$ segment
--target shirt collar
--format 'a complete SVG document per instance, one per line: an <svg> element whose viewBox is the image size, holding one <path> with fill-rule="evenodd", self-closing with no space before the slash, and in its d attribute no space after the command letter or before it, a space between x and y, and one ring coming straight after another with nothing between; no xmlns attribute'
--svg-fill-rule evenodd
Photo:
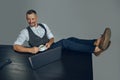
<svg viewBox="0 0 120 80"><path fill-rule="evenodd" d="M32 26L34 27L29 27L33 30L37 29L41 26L37 25L39 26L36 27Z"/></svg>

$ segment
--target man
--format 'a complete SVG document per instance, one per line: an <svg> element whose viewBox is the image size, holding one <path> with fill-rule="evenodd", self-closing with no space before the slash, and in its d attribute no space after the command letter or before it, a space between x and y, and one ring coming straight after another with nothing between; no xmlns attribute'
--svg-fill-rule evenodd
<svg viewBox="0 0 120 80"><path fill-rule="evenodd" d="M37 14L35 10L28 10L26 13L26 19L29 25L28 27L22 30L17 39L14 43L13 48L15 51L22 52L26 52L34 54L38 53L40 50L39 46L41 45L45 45L46 49L46 50L50 48L54 48L60 46L62 46L62 49L66 49L71 50L83 52L93 53L97 56L99 55L109 47L111 42L110 39L111 35L111 31L110 28L106 28L104 32L100 38L91 40L80 39L72 37L65 39L63 39L57 42L54 42L54 37L51 31L47 25L42 23L43 24L38 23L38 18ZM23 44L25 41L29 41L28 42L30 46L31 47L24 47Z"/></svg>

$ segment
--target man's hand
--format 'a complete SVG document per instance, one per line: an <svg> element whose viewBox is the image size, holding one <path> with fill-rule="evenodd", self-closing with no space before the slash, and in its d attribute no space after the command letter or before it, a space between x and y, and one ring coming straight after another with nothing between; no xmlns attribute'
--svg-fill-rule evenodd
<svg viewBox="0 0 120 80"><path fill-rule="evenodd" d="M33 47L30 49L30 53L35 54L38 52L39 52L39 48L37 47Z"/></svg>
<svg viewBox="0 0 120 80"><path fill-rule="evenodd" d="M21 52L25 52L35 54L39 52L39 48L37 47L32 47L32 48L21 46L23 45L14 45L13 48L15 51Z"/></svg>
<svg viewBox="0 0 120 80"><path fill-rule="evenodd" d="M50 48L50 47L53 43L54 42L54 38L51 38L48 43L45 44L45 45L47 49Z"/></svg>
<svg viewBox="0 0 120 80"><path fill-rule="evenodd" d="M46 43L45 45L47 49L50 48L51 44L50 43Z"/></svg>

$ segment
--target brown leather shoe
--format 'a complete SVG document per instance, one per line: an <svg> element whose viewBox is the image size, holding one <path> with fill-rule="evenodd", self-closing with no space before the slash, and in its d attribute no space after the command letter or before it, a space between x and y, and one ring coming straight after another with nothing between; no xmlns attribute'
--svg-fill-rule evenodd
<svg viewBox="0 0 120 80"><path fill-rule="evenodd" d="M111 36L111 29L110 28L106 28L104 31L104 33L102 34L100 43L98 47L102 50L104 50L108 47Z"/></svg>
<svg viewBox="0 0 120 80"><path fill-rule="evenodd" d="M104 49L99 50L101 51L95 52L94 53L95 56L99 56L102 52L108 49L111 43L111 42L110 40L106 48L107 49L102 50Z"/></svg>

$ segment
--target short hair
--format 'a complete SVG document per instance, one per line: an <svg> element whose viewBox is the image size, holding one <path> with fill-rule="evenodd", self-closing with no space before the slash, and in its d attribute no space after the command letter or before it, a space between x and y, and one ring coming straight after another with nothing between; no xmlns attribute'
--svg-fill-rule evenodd
<svg viewBox="0 0 120 80"><path fill-rule="evenodd" d="M31 13L37 14L37 12L35 10L31 9L27 11L26 14L26 15L29 14L33 14Z"/></svg>

